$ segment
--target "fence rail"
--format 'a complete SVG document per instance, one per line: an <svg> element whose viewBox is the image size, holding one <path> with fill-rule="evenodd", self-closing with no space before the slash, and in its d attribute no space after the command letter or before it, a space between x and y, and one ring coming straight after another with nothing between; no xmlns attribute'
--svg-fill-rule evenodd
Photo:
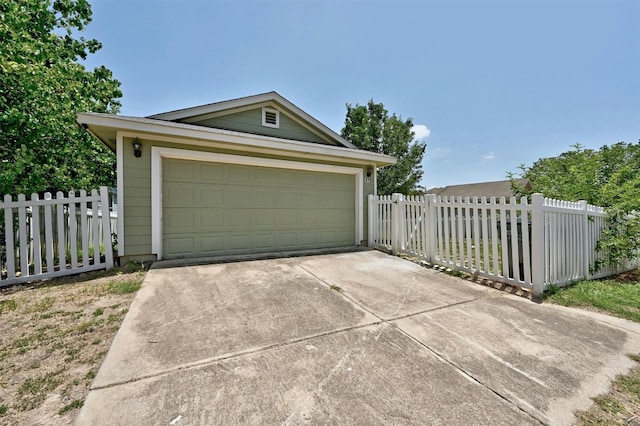
<svg viewBox="0 0 640 426"><path fill-rule="evenodd" d="M444 198L433 195L419 196L406 196L395 194L389 196L369 196L369 244L385 246L395 253L404 252L436 264L461 270L496 281L529 289L538 296L550 285L561 286L583 279L599 278L636 267L638 260L626 262L618 267L603 267L594 273L593 267L597 260L601 260L605 255L596 251L596 245L606 224L606 214L601 207L589 205L585 202L569 202L545 198L540 194L533 194L530 204L525 196L521 198Z"/></svg>
<svg viewBox="0 0 640 426"><path fill-rule="evenodd" d="M113 255L111 242L112 222L116 219L109 214L109 195L106 187L101 187L100 192L93 190L89 196L85 191L80 191L79 196L74 192L70 192L66 195L59 191L54 199L50 193L45 193L43 199L34 193L28 201L23 193L18 195L15 201L13 196L7 194L0 202L0 287L47 278L113 267Z"/></svg>

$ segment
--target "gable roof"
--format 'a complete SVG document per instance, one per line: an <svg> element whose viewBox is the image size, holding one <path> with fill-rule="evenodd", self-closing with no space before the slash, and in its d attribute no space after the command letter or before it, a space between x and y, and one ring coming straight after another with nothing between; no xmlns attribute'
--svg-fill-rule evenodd
<svg viewBox="0 0 640 426"><path fill-rule="evenodd" d="M426 191L426 194L433 194L444 197L488 197L503 197L508 198L514 196L510 180L496 181L447 186L439 188L432 188ZM532 183L527 179L516 179L517 185L530 189Z"/></svg>
<svg viewBox="0 0 640 426"><path fill-rule="evenodd" d="M333 145L356 149L357 147L289 101L275 91L265 93L187 108L156 114L146 117L150 119L176 122L195 125L209 118L232 114L263 106L274 107L285 114L300 125Z"/></svg>

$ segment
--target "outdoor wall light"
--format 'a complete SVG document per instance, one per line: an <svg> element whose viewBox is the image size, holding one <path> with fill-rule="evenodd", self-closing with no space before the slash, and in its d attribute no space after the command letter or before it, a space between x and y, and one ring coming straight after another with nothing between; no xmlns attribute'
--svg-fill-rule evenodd
<svg viewBox="0 0 640 426"><path fill-rule="evenodd" d="M132 144L134 151L134 156L138 158L141 157L142 152L141 151L141 144L137 138Z"/></svg>
<svg viewBox="0 0 640 426"><path fill-rule="evenodd" d="M373 172L373 167L371 166L369 166L366 171L366 175L367 177L371 177L371 176Z"/></svg>

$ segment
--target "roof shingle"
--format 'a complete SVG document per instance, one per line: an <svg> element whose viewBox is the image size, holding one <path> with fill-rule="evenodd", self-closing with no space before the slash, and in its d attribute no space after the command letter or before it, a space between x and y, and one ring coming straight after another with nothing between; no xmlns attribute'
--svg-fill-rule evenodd
<svg viewBox="0 0 640 426"><path fill-rule="evenodd" d="M457 185L453 185L437 188L432 188L426 191L426 194L434 194L438 196L447 197L495 197L497 198L502 197L508 198L514 196L511 186L510 180L496 181ZM531 185L529 179L518 179L517 184L530 190Z"/></svg>

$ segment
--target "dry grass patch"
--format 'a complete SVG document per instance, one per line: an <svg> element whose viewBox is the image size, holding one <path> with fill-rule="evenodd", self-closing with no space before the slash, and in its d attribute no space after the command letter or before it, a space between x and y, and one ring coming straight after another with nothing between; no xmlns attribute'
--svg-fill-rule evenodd
<svg viewBox="0 0 640 426"><path fill-rule="evenodd" d="M612 385L609 393L593 398L594 404L589 410L582 412L576 413L578 420L577 425L640 425L640 364L638 365L627 374L617 376ZM640 359L640 355L632 355L631 358L640 363Z"/></svg>
<svg viewBox="0 0 640 426"><path fill-rule="evenodd" d="M20 425L35 424L72 424L93 380L130 305L145 276L144 268L131 267L61 278L30 286L20 286L0 291L0 424Z"/></svg>

